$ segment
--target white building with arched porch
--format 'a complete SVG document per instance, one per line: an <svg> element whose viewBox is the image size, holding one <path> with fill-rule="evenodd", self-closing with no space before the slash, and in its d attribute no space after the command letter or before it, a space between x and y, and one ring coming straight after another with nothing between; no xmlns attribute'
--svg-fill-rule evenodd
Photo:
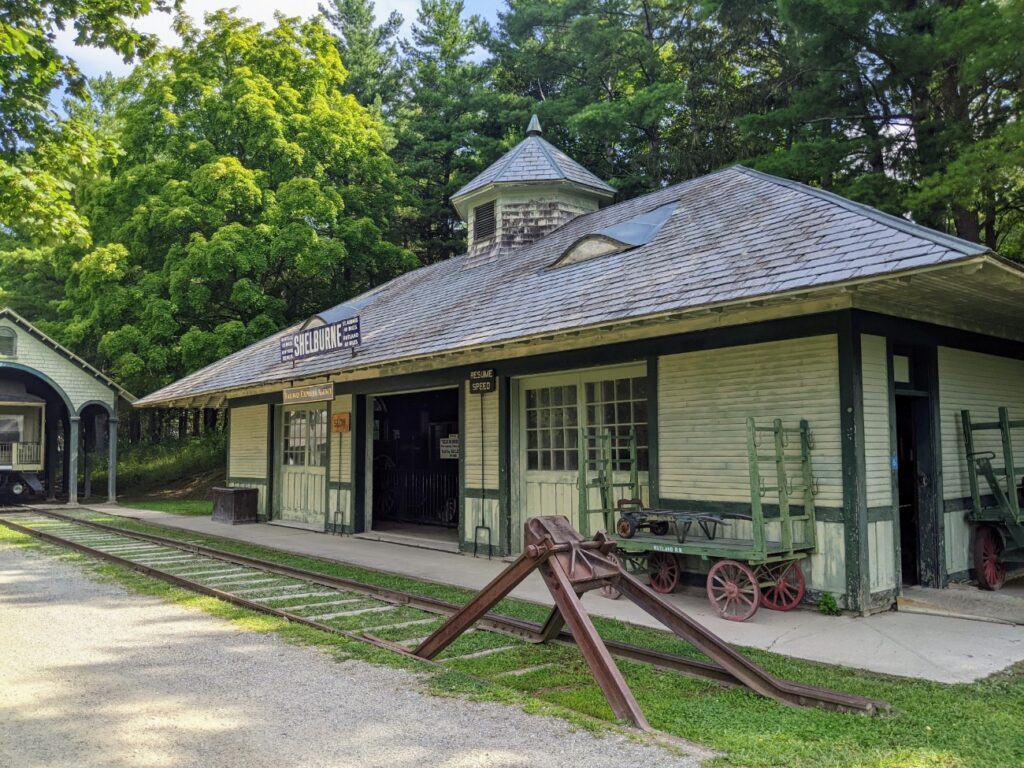
<svg viewBox="0 0 1024 768"><path fill-rule="evenodd" d="M85 487L89 488L93 458L100 450L105 450L109 466L107 495L111 501L116 495L117 430L119 406L135 402L133 396L98 370L46 335L12 310L0 306L0 495L66 497L69 503L77 503L79 495L78 478L82 474Z"/></svg>

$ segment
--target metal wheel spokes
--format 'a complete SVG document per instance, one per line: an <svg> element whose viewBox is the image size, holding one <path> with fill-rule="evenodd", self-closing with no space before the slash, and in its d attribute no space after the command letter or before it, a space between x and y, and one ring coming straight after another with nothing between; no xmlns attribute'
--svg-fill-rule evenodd
<svg viewBox="0 0 1024 768"><path fill-rule="evenodd" d="M988 525L977 527L975 534L975 545L974 549L976 574L980 588L987 590L998 590L1003 586L1006 576L1006 566L1000 561L1004 544L995 527Z"/></svg>
<svg viewBox="0 0 1024 768"><path fill-rule="evenodd" d="M635 535L637 528L636 524L631 517L624 516L619 518L616 524L616 531L618 535L624 538L631 538Z"/></svg>
<svg viewBox="0 0 1024 768"><path fill-rule="evenodd" d="M669 530L669 523L666 521L658 521L651 523L650 528L652 534L660 536L666 535Z"/></svg>
<svg viewBox="0 0 1024 768"><path fill-rule="evenodd" d="M760 603L764 607L772 610L787 611L794 609L802 601L806 589L804 576L798 562L794 560L786 562L760 566L756 572L756 576L759 583L768 582L774 582L769 586L761 588Z"/></svg>
<svg viewBox="0 0 1024 768"><path fill-rule="evenodd" d="M746 565L734 560L721 560L712 567L707 576L707 594L710 603L722 618L733 621L743 621L754 615L758 608L761 598L761 593L755 573Z"/></svg>
<svg viewBox="0 0 1024 768"><path fill-rule="evenodd" d="M616 600L620 598L622 594L620 590L616 587L611 585L605 585L600 588L600 594L607 599ZM613 552L608 555L608 558L613 560L621 566L622 562L618 556Z"/></svg>
<svg viewBox="0 0 1024 768"><path fill-rule="evenodd" d="M648 559L648 570L650 587L655 591L664 594L673 592L679 584L680 569L677 557L673 553L657 552L652 552Z"/></svg>

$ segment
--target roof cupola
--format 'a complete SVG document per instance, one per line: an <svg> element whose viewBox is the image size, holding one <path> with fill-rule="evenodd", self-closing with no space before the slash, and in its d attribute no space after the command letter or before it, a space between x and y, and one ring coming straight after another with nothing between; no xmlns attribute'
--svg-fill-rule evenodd
<svg viewBox="0 0 1024 768"><path fill-rule="evenodd" d="M498 251L505 252L532 243L578 215L596 210L615 195L614 189L543 138L539 118L533 114L522 141L454 194L451 199L459 215L468 225L468 253L473 254Z"/></svg>

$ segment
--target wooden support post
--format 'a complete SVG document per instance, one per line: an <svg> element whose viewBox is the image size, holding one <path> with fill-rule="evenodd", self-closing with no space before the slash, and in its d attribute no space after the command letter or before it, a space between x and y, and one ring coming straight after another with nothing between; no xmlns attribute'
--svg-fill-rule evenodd
<svg viewBox="0 0 1024 768"><path fill-rule="evenodd" d="M522 582L537 565L537 559L523 554L514 563L479 592L476 596L414 650L414 655L427 659L432 659L487 613L492 607L511 592L518 584Z"/></svg>
<svg viewBox="0 0 1024 768"><path fill-rule="evenodd" d="M621 672L616 665L575 591L569 578L559 563L546 560L540 566L541 573L562 616L568 625L584 658L594 675L616 717L646 731L652 730L630 690Z"/></svg>

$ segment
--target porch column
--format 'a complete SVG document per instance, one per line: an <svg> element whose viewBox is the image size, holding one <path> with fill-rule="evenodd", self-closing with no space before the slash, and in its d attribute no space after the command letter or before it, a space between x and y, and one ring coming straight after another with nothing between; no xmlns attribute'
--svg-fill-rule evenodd
<svg viewBox="0 0 1024 768"><path fill-rule="evenodd" d="M67 466L68 472L65 482L67 489L69 504L76 504L78 499L78 463L80 448L80 416L69 416L70 426L68 443L65 448L68 454Z"/></svg>
<svg viewBox="0 0 1024 768"><path fill-rule="evenodd" d="M107 421L108 426L107 430L108 450L108 502L112 503L116 502L116 490L117 486L116 482L117 466L117 434L118 418L111 416Z"/></svg>
<svg viewBox="0 0 1024 768"><path fill-rule="evenodd" d="M58 453L58 431L60 427L60 415L54 408L46 407L46 424L44 442L45 479L47 494L47 501L54 501L56 497L56 480Z"/></svg>

